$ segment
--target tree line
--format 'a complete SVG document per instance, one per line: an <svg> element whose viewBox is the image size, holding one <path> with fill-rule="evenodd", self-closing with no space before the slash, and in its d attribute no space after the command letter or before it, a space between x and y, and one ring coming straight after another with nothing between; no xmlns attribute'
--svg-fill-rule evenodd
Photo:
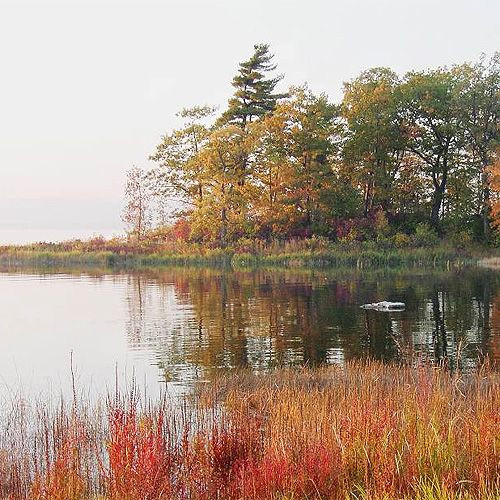
<svg viewBox="0 0 500 500"><path fill-rule="evenodd" d="M140 238L145 236L154 218L174 235L188 240L226 246L242 238L269 240L319 236L334 240L363 240L398 235L400 239L419 231L468 240L491 242L497 239L496 222L498 215L499 165L500 53L476 62L424 71L412 71L401 77L389 68L371 68L345 84L342 102L332 103L327 94L315 94L305 84L280 93L277 89L284 76L276 74L276 66L268 44L258 44L249 60L241 62L232 83L234 91L223 113L210 106L198 106L180 111L185 125L163 136L150 158L156 166L148 171L137 168L128 171L124 218L133 236ZM177 201L174 221L169 227L168 202L173 196Z"/></svg>

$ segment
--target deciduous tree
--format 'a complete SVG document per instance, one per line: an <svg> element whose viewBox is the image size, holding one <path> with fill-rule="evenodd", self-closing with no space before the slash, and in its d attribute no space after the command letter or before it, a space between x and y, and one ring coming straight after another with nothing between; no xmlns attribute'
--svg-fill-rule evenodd
<svg viewBox="0 0 500 500"><path fill-rule="evenodd" d="M354 177L363 188L364 212L365 217L377 206L387 212L391 207L394 193L393 186L405 153L405 137L402 133L402 119L397 92L399 81L398 76L388 68L374 68L364 72L357 78L346 84L342 106L343 115L347 122L346 139L344 145L344 159L353 171Z"/></svg>
<svg viewBox="0 0 500 500"><path fill-rule="evenodd" d="M407 144L407 148L422 161L422 172L430 181L431 201L430 220L433 227L438 227L449 178L456 167L460 164L464 138L459 124L458 85L456 76L446 69L439 69L434 71L414 73L410 73L406 76L404 84L400 88L404 110Z"/></svg>
<svg viewBox="0 0 500 500"><path fill-rule="evenodd" d="M483 233L484 240L489 240L490 220L490 187L488 169L492 164L495 153L499 145L500 93L500 53L496 53L488 62L484 57L474 65L465 64L454 68L453 70L459 80L459 90L460 124L464 131L476 167L480 175L481 201L481 210Z"/></svg>
<svg viewBox="0 0 500 500"><path fill-rule="evenodd" d="M125 188L125 195L126 203L122 215L122 221L126 224L130 236L137 240L143 239L151 225L151 220L152 216L151 209L151 195L146 174L144 170L138 167L134 167L127 171L127 176Z"/></svg>
<svg viewBox="0 0 500 500"><path fill-rule="evenodd" d="M192 227L194 232L218 240L223 247L235 236L244 234L243 229L245 224L247 211L247 198L244 193L246 188L241 182L242 173L240 167L242 159L248 155L247 142L247 136L241 128L233 125L229 125L213 131L200 154L200 160L204 167L207 180L205 193L202 203L192 211Z"/></svg>
<svg viewBox="0 0 500 500"><path fill-rule="evenodd" d="M203 201L205 185L207 181L207 174L206 169L201 160L200 153L209 140L211 130L207 122L216 110L208 106L197 106L192 108L182 110L178 115L186 120L183 127L163 136L161 141L156 150L149 158L158 164L150 174L154 184L155 192L158 196L166 196L177 195L183 202L193 206L200 205Z"/></svg>

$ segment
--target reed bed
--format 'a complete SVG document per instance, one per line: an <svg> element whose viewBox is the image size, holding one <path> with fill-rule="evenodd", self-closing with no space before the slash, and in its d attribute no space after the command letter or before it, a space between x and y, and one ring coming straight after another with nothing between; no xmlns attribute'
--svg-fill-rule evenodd
<svg viewBox="0 0 500 500"><path fill-rule="evenodd" d="M134 268L172 266L222 266L238 268L250 268L260 266L286 268L328 268L335 267L358 268L413 266L431 266L448 267L474 263L478 260L469 254L442 247L419 249L393 249L347 248L340 246L324 249L286 251L285 247L282 252L276 253L266 252L258 253L242 252L232 249L213 249L193 248L186 252L174 253L162 250L145 253L136 253L125 250L119 253L111 251L59 250L43 250L0 247L0 264L11 267L34 266L52 267L66 265L80 265L122 268Z"/></svg>
<svg viewBox="0 0 500 500"><path fill-rule="evenodd" d="M53 407L34 405L18 400L3 408L0 439L0 499L98 499L102 500L205 499L295 500L302 499L463 499L497 499L500 492L499 443L500 375L488 366L472 374L460 375L428 366L399 366L368 362L354 362L344 366L313 369L281 369L261 375L241 371L215 380L185 399L148 399L133 389L124 395L114 394L94 404L75 396L74 401Z"/></svg>

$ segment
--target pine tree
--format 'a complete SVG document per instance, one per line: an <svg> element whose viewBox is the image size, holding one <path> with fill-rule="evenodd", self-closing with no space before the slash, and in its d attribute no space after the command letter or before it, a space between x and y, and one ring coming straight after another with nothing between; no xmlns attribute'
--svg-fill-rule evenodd
<svg viewBox="0 0 500 500"><path fill-rule="evenodd" d="M267 113L273 111L278 100L284 98L286 94L273 93L275 88L284 75L280 75L268 79L265 75L275 70L277 65L272 62L274 55L269 52L269 44L256 44L254 48L254 53L248 61L240 63L240 68L232 83L236 90L233 96L228 103L228 107L219 120L220 125L231 123L245 128L253 119L262 117Z"/></svg>

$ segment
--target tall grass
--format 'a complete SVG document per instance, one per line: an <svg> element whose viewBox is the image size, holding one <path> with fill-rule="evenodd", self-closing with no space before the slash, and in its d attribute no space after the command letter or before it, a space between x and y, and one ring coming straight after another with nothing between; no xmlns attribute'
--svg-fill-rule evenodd
<svg viewBox="0 0 500 500"><path fill-rule="evenodd" d="M229 266L234 252L215 249L204 252L171 254L172 253L150 253L144 254L126 253L115 253L111 251L75 251L57 250L53 251L30 249L0 249L0 264L10 267L37 266L76 266L81 265L105 267L128 268L154 267L169 266L206 265L219 266L224 265Z"/></svg>
<svg viewBox="0 0 500 500"><path fill-rule="evenodd" d="M443 265L460 265L473 262L473 258L469 255L453 251L444 247L429 248L399 249L355 248L344 247L340 245L326 250L306 250L294 252L273 253L260 255L242 254L235 254L232 260L233 266L261 265L283 267L315 267L319 268L326 267L354 267L358 268L387 266L394 267L405 265L424 265L428 266Z"/></svg>
<svg viewBox="0 0 500 500"><path fill-rule="evenodd" d="M258 266L296 268L354 267L360 268L385 266L390 268L405 265L417 266L460 265L478 260L472 253L443 246L427 248L386 248L370 244L337 244L313 241L294 240L282 243L239 245L229 248L208 248L198 244L176 243L148 246L118 246L104 243L100 246L90 245L41 244L17 247L0 247L0 264L11 266L35 265L40 266L82 265L128 268L185 265L231 266L241 268Z"/></svg>
<svg viewBox="0 0 500 500"><path fill-rule="evenodd" d="M499 490L499 424L500 390L498 373L486 367L473 374L458 376L427 366L395 366L356 362L342 368L302 369L281 369L262 376L243 371L214 381L188 400L174 401L165 398L152 402L135 391L106 398L106 402L91 404L77 397L73 403L50 408L44 405L31 408L21 401L4 409L0 447L0 498L19 499L220 499L448 499L498 499Z"/></svg>

